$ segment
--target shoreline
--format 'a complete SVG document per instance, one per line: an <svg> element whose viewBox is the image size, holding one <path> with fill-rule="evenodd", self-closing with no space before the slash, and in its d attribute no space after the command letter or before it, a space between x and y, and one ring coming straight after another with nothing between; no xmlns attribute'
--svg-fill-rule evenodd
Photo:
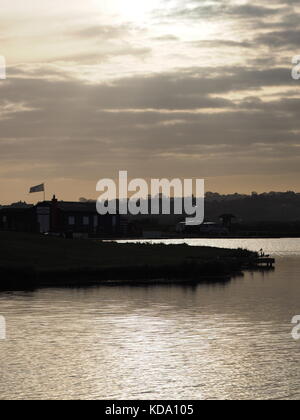
<svg viewBox="0 0 300 420"><path fill-rule="evenodd" d="M230 249L199 246L191 247L186 244L171 245L157 244L118 243L101 241L71 240L27 234L0 232L0 244L3 250L0 257L0 290L30 290L42 287L80 287L114 285L132 285L179 284L184 285L199 284L205 282L212 283L216 281L226 282L247 268L258 269L258 253L242 249Z"/></svg>
<svg viewBox="0 0 300 420"><path fill-rule="evenodd" d="M149 267L139 267L121 268L123 270L123 277L119 275L115 277L107 272L114 273L116 267L107 267L105 271L88 268L81 270L61 270L37 271L32 268L27 267L16 269L12 267L6 267L0 266L0 273L2 277L9 277L8 281L2 280L0 283L0 292L21 291L31 291L48 288L80 288L103 287L128 287L179 286L194 287L201 284L212 284L221 283L225 284L237 277L243 277L245 271L274 271L274 267L262 267L252 263L245 265L245 260L242 262L235 261L235 267L227 268L224 272L206 273L198 273L194 271L203 268L203 265L197 264L181 266L163 267L156 267L149 271Z"/></svg>
<svg viewBox="0 0 300 420"><path fill-rule="evenodd" d="M31 267L16 268L10 267L0 267L1 277L9 279L0 281L0 291L21 290L33 290L41 288L58 288L108 286L144 286L167 285L185 285L189 286L204 283L228 282L235 276L243 276L241 265L236 262L226 265L222 262L215 262L201 264L191 263L176 264L168 266L161 266L151 267L147 266L117 267L107 267L104 269L98 269L87 267L83 269L53 270L38 271Z"/></svg>
<svg viewBox="0 0 300 420"><path fill-rule="evenodd" d="M158 278L129 280L130 279L122 280L124 279L116 280L106 280L88 279L80 277L67 280L64 277L63 281L59 279L55 281L43 280L37 283L29 282L25 284L20 282L15 282L5 285L2 284L0 288L0 293L19 291L34 291L44 289L85 289L97 287L144 287L167 286L171 286L194 287L201 284L206 284L211 285L219 283L225 284L231 281L234 276L243 276L242 272L238 273L235 273L231 275L219 275L221 276L213 275L209 276L207 275L197 279Z"/></svg>
<svg viewBox="0 0 300 420"><path fill-rule="evenodd" d="M263 235L255 236L243 235L215 236L212 235L208 236L197 236L191 235L177 236L165 235L167 236L153 237L128 237L126 238L122 237L110 238L112 237L102 238L89 238L89 240L116 241L128 242L137 241L142 241L173 240L197 239L201 240L202 239L219 239L223 240L230 239L300 239L300 235L293 236L289 235Z"/></svg>

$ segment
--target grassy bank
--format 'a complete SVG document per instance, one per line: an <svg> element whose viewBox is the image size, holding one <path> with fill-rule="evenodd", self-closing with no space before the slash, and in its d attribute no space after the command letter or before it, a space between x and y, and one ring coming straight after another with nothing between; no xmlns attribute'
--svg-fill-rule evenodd
<svg viewBox="0 0 300 420"><path fill-rule="evenodd" d="M167 281L200 281L208 277L226 277L241 269L245 261L255 257L254 253L243 250L233 250L204 247L190 247L186 245L165 245L104 243L99 241L71 240L27 234L0 232L0 244L1 248L0 263L0 288L23 288L43 286L84 285L113 282L134 283L140 282Z"/></svg>

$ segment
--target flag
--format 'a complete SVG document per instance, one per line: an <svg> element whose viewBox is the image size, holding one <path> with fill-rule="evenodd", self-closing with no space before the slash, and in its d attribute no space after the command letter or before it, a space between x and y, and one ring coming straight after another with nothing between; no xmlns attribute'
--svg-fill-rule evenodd
<svg viewBox="0 0 300 420"><path fill-rule="evenodd" d="M28 193L31 193L44 192L45 190L44 184L41 184L30 188L30 192Z"/></svg>

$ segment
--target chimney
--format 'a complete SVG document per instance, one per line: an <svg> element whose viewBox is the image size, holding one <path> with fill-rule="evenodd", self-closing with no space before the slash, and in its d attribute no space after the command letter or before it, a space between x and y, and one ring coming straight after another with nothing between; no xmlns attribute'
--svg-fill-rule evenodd
<svg viewBox="0 0 300 420"><path fill-rule="evenodd" d="M51 203L51 231L53 232L57 232L58 228L59 217L58 212L57 205L58 201L55 195L54 194Z"/></svg>

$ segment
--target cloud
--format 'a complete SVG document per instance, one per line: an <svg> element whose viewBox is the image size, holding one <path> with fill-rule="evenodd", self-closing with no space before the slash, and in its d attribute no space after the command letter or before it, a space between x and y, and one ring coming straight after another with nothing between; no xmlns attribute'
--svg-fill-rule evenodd
<svg viewBox="0 0 300 420"><path fill-rule="evenodd" d="M299 47L300 31L294 30L287 30L283 31L279 31L262 34L255 39L256 43L266 45L271 48L291 48L295 49Z"/></svg>
<svg viewBox="0 0 300 420"><path fill-rule="evenodd" d="M92 38L102 40L106 40L122 38L130 35L134 29L132 25L124 25L126 24L118 25L103 25L99 24L94 26L88 25L66 33L67 36L76 37L80 39L85 38Z"/></svg>
<svg viewBox="0 0 300 420"><path fill-rule="evenodd" d="M267 7L260 5L256 5L249 2L246 4L237 4L233 1L224 0L212 1L197 0L192 2L186 1L180 1L176 7L166 12L162 10L159 12L162 16L171 18L200 19L218 19L231 18L240 20L264 18L276 16L280 11L280 9L272 7Z"/></svg>
<svg viewBox="0 0 300 420"><path fill-rule="evenodd" d="M86 13L88 6L76 3L76 13L49 17L46 13L36 16L36 27L18 15L19 26L3 12L9 22L3 42L3 54L8 53L8 79L0 83L0 171L2 179L28 178L58 179L97 181L100 176L112 176L122 169L128 169L135 176L184 176L235 177L236 183L242 175L294 174L295 179L299 179L300 96L297 92L298 82L291 79L291 57L298 53L299 25L297 20L298 2L290 0L250 1L241 2L233 0L188 1L162 2L163 8L152 13L148 20L144 17L130 21L110 13Z"/></svg>
<svg viewBox="0 0 300 420"><path fill-rule="evenodd" d="M284 144L286 161L281 162L282 171L297 170L294 162L298 157L300 124L299 120L300 98L284 98L283 92L280 99L263 99L256 94L263 88L282 87L283 91L292 87L293 83L288 77L288 68L283 68L261 71L251 68L228 67L223 69L193 68L163 74L124 78L108 83L92 84L73 79L63 80L26 79L15 77L1 87L1 93L6 100L25 104L26 109L21 109L1 122L1 151L2 177L8 176L25 162L29 164L28 174L32 175L41 171L41 165L48 176L70 176L86 178L97 178L99 165L111 172L125 164L137 172L145 170L149 175L151 162L155 159L155 171L163 172L167 161L172 167L176 162L182 170L184 164L187 172L196 171L198 161L209 176L249 171L254 167L259 171L270 171L278 166L278 160ZM244 98L240 99L230 98L238 92ZM249 98L249 91L253 91L253 96ZM234 167L230 163L234 158ZM9 161L9 169L5 169Z"/></svg>
<svg viewBox="0 0 300 420"><path fill-rule="evenodd" d="M167 41L171 41L173 42L181 40L177 36L170 34L165 34L167 35L163 35L156 37L154 37L153 40L158 41L163 41L161 42Z"/></svg>
<svg viewBox="0 0 300 420"><path fill-rule="evenodd" d="M192 45L199 48L222 48L226 47L231 48L253 48L253 44L252 42L242 41L238 41L222 39L210 39L212 40L208 40L194 41L193 40Z"/></svg>

